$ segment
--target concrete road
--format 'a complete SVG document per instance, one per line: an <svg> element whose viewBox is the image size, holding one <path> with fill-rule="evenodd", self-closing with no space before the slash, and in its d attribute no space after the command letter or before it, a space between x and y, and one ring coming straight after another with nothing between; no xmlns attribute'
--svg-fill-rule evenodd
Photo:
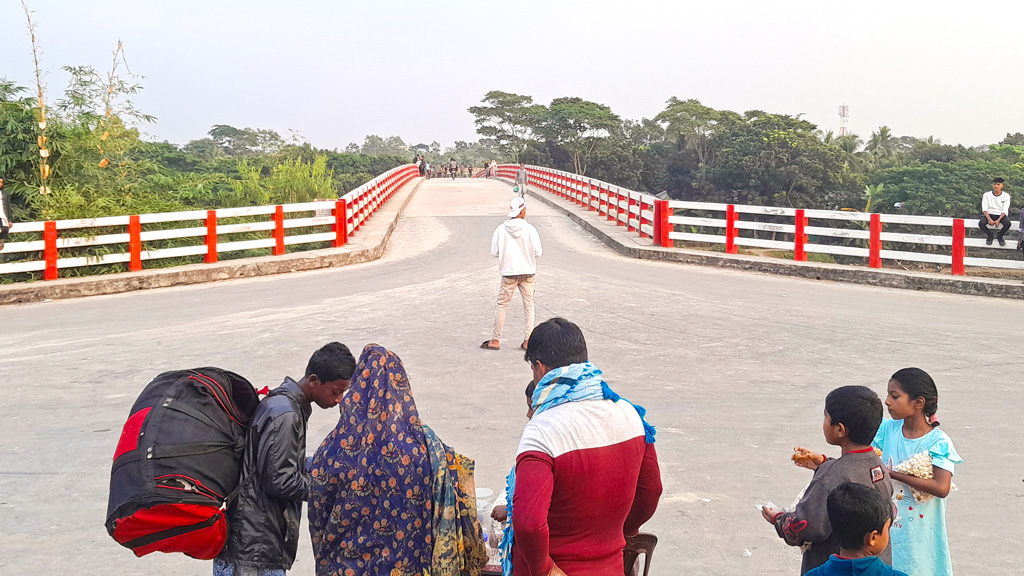
<svg viewBox="0 0 1024 576"><path fill-rule="evenodd" d="M966 461L954 477L961 490L950 496L947 516L954 565L959 573L1019 574L1013 552L1024 538L1024 453L1020 441L1023 363L1013 337L1024 322L1024 302L872 288L632 260L619 257L559 215L535 202L527 210L546 244L537 283L538 321L560 314L582 325L592 358L619 394L649 408L649 419L656 427L666 494L647 529L660 537L651 573L660 576L680 574L793 575L799 570L799 551L786 547L753 507L768 500L787 505L811 476L788 461L793 445L827 449L820 431L824 396L835 386L862 383L883 394L889 374L912 364L928 370L939 384L941 421ZM477 179L426 181L410 204L384 260L346 268L103 297L0 308L0 373L5 378L0 420L0 574L156 575L209 574L210 564L171 554L137 558L113 542L103 528L111 454L132 402L151 377L166 370L215 364L241 373L259 387L278 384L284 375L299 377L312 350L332 339L347 343L357 355L364 344L376 341L396 351L406 363L422 417L452 446L477 460L478 485L500 490L525 420L523 389L531 374L519 351L523 311L516 301L509 312L502 351L486 352L476 348L489 334L498 283L496 263L488 254L490 233L503 219L512 192L504 185ZM310 452L337 421L335 411L315 411L309 429ZM293 574L312 576L313 564L306 533Z"/></svg>

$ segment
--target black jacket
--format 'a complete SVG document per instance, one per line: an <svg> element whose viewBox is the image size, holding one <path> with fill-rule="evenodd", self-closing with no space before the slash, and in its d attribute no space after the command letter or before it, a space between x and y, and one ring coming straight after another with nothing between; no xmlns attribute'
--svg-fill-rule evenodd
<svg viewBox="0 0 1024 576"><path fill-rule="evenodd" d="M312 405L295 381L287 377L283 384L271 392L259 405L249 426L238 494L228 511L228 537L226 545L219 558L230 563L267 569L290 569L296 556L302 505L307 499L310 480L306 464L306 428Z"/></svg>

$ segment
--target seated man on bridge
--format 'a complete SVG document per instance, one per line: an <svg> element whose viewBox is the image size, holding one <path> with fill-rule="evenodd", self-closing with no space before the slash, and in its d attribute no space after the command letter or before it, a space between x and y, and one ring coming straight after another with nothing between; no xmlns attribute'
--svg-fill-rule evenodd
<svg viewBox="0 0 1024 576"><path fill-rule="evenodd" d="M997 237L1000 246L1006 246L1004 236L1011 226L1010 219L1008 215L1010 206L1011 198L1009 194L1003 191L1005 179L998 177L993 179L992 192L986 192L983 197L982 206L983 215L979 221L979 227L987 236L986 244L990 246L993 242L993 231L988 227L993 226L998 228Z"/></svg>

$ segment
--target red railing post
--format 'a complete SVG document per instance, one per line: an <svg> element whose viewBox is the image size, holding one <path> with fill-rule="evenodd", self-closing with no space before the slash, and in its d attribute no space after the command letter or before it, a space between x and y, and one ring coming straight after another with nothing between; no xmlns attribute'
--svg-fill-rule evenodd
<svg viewBox="0 0 1024 576"><path fill-rule="evenodd" d="M636 206L636 200L633 193L628 194L628 199L626 215L626 223L627 231L632 232L636 230L631 221L633 212L633 207ZM638 225L639 223L639 214L638 216Z"/></svg>
<svg viewBox="0 0 1024 576"><path fill-rule="evenodd" d="M204 263L215 263L218 261L217 242L217 217L216 210L208 210L205 222L207 230L204 242L207 247L207 252L204 258Z"/></svg>
<svg viewBox="0 0 1024 576"><path fill-rule="evenodd" d="M43 236L44 242L44 257L45 261L44 274L44 280L56 280L58 277L58 254L57 241L58 235L55 221L46 221L44 225L44 232Z"/></svg>
<svg viewBox="0 0 1024 576"><path fill-rule="evenodd" d="M869 267L874 268L882 268L882 263L880 253L882 245L880 236L882 229L882 225L879 214L871 214L870 219L869 261Z"/></svg>
<svg viewBox="0 0 1024 576"><path fill-rule="evenodd" d="M343 199L337 199L335 205L334 211L335 221L334 230L336 237L331 246L336 248L343 247L347 242L348 233L347 226L347 202Z"/></svg>
<svg viewBox="0 0 1024 576"><path fill-rule="evenodd" d="M277 256L285 255L285 246L284 241L285 237L284 230L284 215L283 206L277 204L273 217L274 226L273 237L275 244L272 250L272 255Z"/></svg>
<svg viewBox="0 0 1024 576"><path fill-rule="evenodd" d="M588 211L595 211L596 207L594 205L594 193L595 187L592 181L588 179L587 186L587 205ZM599 188L595 188L598 190L598 196L599 194Z"/></svg>
<svg viewBox="0 0 1024 576"><path fill-rule="evenodd" d="M618 194L616 191L614 195L610 186L608 188L608 206L607 217L608 221L613 221L617 220L618 216L619 207L618 206ZM613 214L613 209L614 211L614 217Z"/></svg>
<svg viewBox="0 0 1024 576"><path fill-rule="evenodd" d="M665 200L655 200L654 211L654 245L664 247L673 247L673 241L670 237L670 233L672 229L672 225L669 220L672 210L669 206L669 201Z"/></svg>
<svg viewBox="0 0 1024 576"><path fill-rule="evenodd" d="M952 275L965 276L964 260L966 252L964 240L965 240L965 220L957 218L953 222L952 260Z"/></svg>
<svg viewBox="0 0 1024 576"><path fill-rule="evenodd" d="M804 209L797 209L795 216L794 252L794 260L799 261L807 261L807 256L805 250L806 237L805 230L807 221Z"/></svg>
<svg viewBox="0 0 1024 576"><path fill-rule="evenodd" d="M638 226L637 230L641 238L649 238L648 234L644 231L643 227L645 223L645 220L643 214L644 210L644 206L643 195L641 195L638 202ZM647 223L652 224L654 223L648 220Z"/></svg>
<svg viewBox="0 0 1024 576"><path fill-rule="evenodd" d="M605 188L604 189L600 183L598 186L598 195L599 199L598 206L598 213L608 213L608 201L610 198L610 191Z"/></svg>
<svg viewBox="0 0 1024 576"><path fill-rule="evenodd" d="M735 243L735 239L737 234L736 225L737 215L734 204L728 204L726 212L726 253L733 254L738 254L738 249Z"/></svg>
<svg viewBox="0 0 1024 576"><path fill-rule="evenodd" d="M129 271L138 271L142 270L141 255L141 228L140 217L137 215L131 215L129 219L128 234L129 232L129 253L130 257L129 264Z"/></svg>

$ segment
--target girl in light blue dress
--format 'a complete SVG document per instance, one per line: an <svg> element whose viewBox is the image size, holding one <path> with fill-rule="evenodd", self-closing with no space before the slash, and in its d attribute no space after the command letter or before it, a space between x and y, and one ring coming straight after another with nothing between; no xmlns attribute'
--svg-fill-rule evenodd
<svg viewBox="0 0 1024 576"><path fill-rule="evenodd" d="M890 472L893 483L894 502L899 512L891 527L892 567L911 576L952 576L952 570L945 525L945 497L950 493L955 465L962 462L949 437L940 429L936 416L938 396L934 380L919 368L906 368L894 373L889 383L885 403L892 419L881 423L872 445L882 451L882 460L892 468L922 453L928 453L934 478L927 479L895 471Z"/></svg>

